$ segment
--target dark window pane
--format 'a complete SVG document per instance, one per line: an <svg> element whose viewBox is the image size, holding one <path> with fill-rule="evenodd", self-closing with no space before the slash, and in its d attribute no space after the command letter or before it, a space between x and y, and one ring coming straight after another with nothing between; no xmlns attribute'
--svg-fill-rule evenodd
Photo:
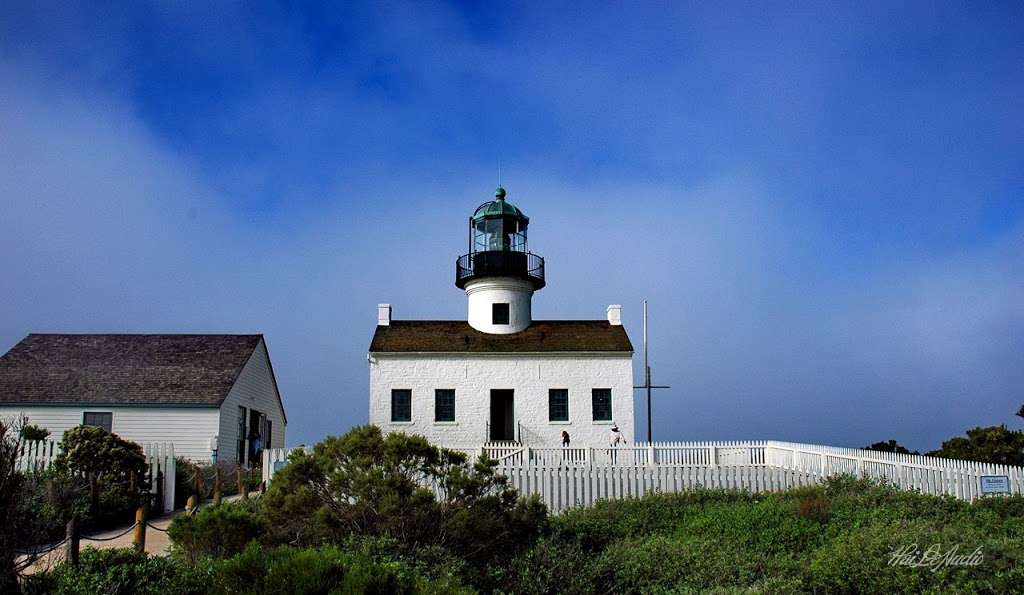
<svg viewBox="0 0 1024 595"><path fill-rule="evenodd" d="M397 389L392 391L392 410L391 421L396 422L407 422L411 421L411 390L403 389Z"/></svg>
<svg viewBox="0 0 1024 595"><path fill-rule="evenodd" d="M437 389L435 392L435 421L442 421L451 422L455 421L455 391L452 389Z"/></svg>
<svg viewBox="0 0 1024 595"><path fill-rule="evenodd" d="M108 432L112 432L112 413L104 412L85 412L83 416L83 425L89 426L93 426L102 428Z"/></svg>
<svg viewBox="0 0 1024 595"><path fill-rule="evenodd" d="M494 303L492 306L492 324L498 325L499 324L510 324L510 307L508 303Z"/></svg>
<svg viewBox="0 0 1024 595"><path fill-rule="evenodd" d="M549 421L568 421L568 393L567 389L549 389Z"/></svg>
<svg viewBox="0 0 1024 595"><path fill-rule="evenodd" d="M611 396L611 389L592 389L592 397L593 421L608 421L612 420Z"/></svg>
<svg viewBox="0 0 1024 595"><path fill-rule="evenodd" d="M238 406L238 421L236 447L236 458L239 463L244 463L246 450L245 448L246 438L246 427L247 409L243 406Z"/></svg>

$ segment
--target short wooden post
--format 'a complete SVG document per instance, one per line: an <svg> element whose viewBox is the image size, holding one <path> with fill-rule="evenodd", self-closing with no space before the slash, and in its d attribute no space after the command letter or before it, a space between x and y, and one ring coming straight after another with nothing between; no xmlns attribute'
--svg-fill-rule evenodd
<svg viewBox="0 0 1024 595"><path fill-rule="evenodd" d="M186 507L186 514L190 515L194 514L196 507L196 495L190 495L187 500Z"/></svg>
<svg viewBox="0 0 1024 595"><path fill-rule="evenodd" d="M215 506L221 504L222 497L221 490L221 472L219 466L215 466L215 479L213 497L213 503Z"/></svg>
<svg viewBox="0 0 1024 595"><path fill-rule="evenodd" d="M248 498L248 485L243 474L243 471L241 467L239 467L237 473L238 477L239 491L240 496L243 500Z"/></svg>
<svg viewBox="0 0 1024 595"><path fill-rule="evenodd" d="M78 520L77 516L72 516L66 526L65 560L73 567L78 565L79 553L79 542L80 538L78 530Z"/></svg>
<svg viewBox="0 0 1024 595"><path fill-rule="evenodd" d="M140 553L145 551L147 513L147 505L144 504L136 509L135 524L133 532L133 545L136 551Z"/></svg>

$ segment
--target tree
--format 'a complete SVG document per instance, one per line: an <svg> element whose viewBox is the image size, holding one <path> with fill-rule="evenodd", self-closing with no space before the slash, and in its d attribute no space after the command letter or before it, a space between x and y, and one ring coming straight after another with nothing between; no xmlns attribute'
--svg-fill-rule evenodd
<svg viewBox="0 0 1024 595"><path fill-rule="evenodd" d="M1019 409L1015 415L1019 417L1024 418L1024 405L1023 403L1020 409Z"/></svg>
<svg viewBox="0 0 1024 595"><path fill-rule="evenodd" d="M349 536L389 537L410 553L437 545L473 563L510 555L532 542L546 521L546 509L538 499L521 499L504 477L495 473L495 462L482 459L471 464L464 453L434 447L424 437L393 433L384 436L376 426L362 426L339 437L330 437L315 445L311 453L293 453L287 466L277 473L263 501L265 514L279 541L295 544L339 543Z"/></svg>
<svg viewBox="0 0 1024 595"><path fill-rule="evenodd" d="M891 439L887 441L877 442L863 448L869 450L902 454L908 454L919 455L919 451L911 451L899 444L896 440Z"/></svg>
<svg viewBox="0 0 1024 595"><path fill-rule="evenodd" d="M1016 465L1024 465L1024 431L1018 431L1010 430L1002 426L979 427L968 430L966 437L955 437L943 442L942 447L926 454L933 456L982 462L995 464Z"/></svg>
<svg viewBox="0 0 1024 595"><path fill-rule="evenodd" d="M20 427L25 424L23 419L13 421L0 419L0 593L19 592L16 548L17 542L16 528L18 524L17 520L18 502L23 476L17 469L18 454L21 447L21 438Z"/></svg>

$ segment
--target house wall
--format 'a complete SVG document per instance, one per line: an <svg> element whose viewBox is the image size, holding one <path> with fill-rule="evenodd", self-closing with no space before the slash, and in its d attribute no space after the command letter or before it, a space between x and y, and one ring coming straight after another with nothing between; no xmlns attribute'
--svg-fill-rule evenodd
<svg viewBox="0 0 1024 595"><path fill-rule="evenodd" d="M219 414L215 407L197 408L169 406L161 407L142 406L116 407L102 405L94 406L48 406L0 407L0 417L14 418L22 414L26 415L31 423L48 429L54 439L59 440L65 431L82 424L84 412L112 412L112 431L123 438L142 444L149 443L174 443L175 455L201 462L210 462L211 456L210 440L218 433Z"/></svg>
<svg viewBox="0 0 1024 595"><path fill-rule="evenodd" d="M631 442L635 439L632 359L630 354L513 355L459 354L396 354L372 353L370 359L370 423L380 426L386 432L398 431L423 435L436 444L447 446L478 446L485 441L487 423L490 417L490 389L514 389L515 418L522 423L522 442L532 446L555 446L560 444L560 435L563 430L569 431L573 446L607 446L611 422L592 421L591 388L608 388L612 390L613 419ZM434 389L455 389L456 422L434 422ZM569 394L569 422L548 422L548 392L549 388L566 388ZM412 389L412 422L391 422L391 389Z"/></svg>
<svg viewBox="0 0 1024 595"><path fill-rule="evenodd" d="M270 446L276 448L285 446L286 428L285 416L273 378L268 353L262 340L246 364L229 394L221 405L219 424L219 448L218 459L222 461L232 461L236 460L238 432L238 406L244 406L249 411L254 409L268 416L272 423L273 436Z"/></svg>

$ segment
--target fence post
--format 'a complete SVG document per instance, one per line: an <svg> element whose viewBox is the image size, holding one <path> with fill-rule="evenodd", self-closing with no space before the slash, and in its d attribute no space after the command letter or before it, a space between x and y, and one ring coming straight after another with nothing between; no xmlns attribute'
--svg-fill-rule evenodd
<svg viewBox="0 0 1024 595"><path fill-rule="evenodd" d="M222 495L221 492L221 474L220 467L216 465L215 470L215 480L213 498L213 504L216 506L221 504Z"/></svg>
<svg viewBox="0 0 1024 595"><path fill-rule="evenodd" d="M243 475L242 467L238 467L237 472L239 488L239 493L242 499L248 499L248 484Z"/></svg>
<svg viewBox="0 0 1024 595"><path fill-rule="evenodd" d="M648 465L653 467L656 463L655 458L655 448L652 442L648 447Z"/></svg>
<svg viewBox="0 0 1024 595"><path fill-rule="evenodd" d="M194 514L196 507L196 495L190 495L187 500L186 505L185 511L188 516Z"/></svg>
<svg viewBox="0 0 1024 595"><path fill-rule="evenodd" d="M78 520L76 515L73 515L66 526L65 560L73 567L78 566L79 550L79 543Z"/></svg>
<svg viewBox="0 0 1024 595"><path fill-rule="evenodd" d="M164 473L157 468L157 483L156 504L158 512L164 512Z"/></svg>
<svg viewBox="0 0 1024 595"><path fill-rule="evenodd" d="M147 512L148 505L144 504L136 510L135 521L135 525L133 535L133 546L137 552L142 553L145 551L146 530Z"/></svg>

